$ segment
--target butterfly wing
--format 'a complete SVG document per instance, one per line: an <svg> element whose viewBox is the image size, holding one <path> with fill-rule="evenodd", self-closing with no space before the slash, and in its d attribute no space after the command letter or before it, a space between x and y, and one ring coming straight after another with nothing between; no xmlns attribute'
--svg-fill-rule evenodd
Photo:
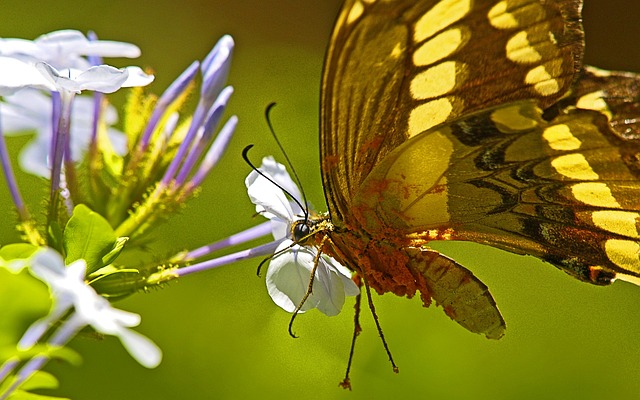
<svg viewBox="0 0 640 400"><path fill-rule="evenodd" d="M397 192L383 178L379 187L365 187L366 182L372 183L390 162L388 157L431 128L449 123L463 116L513 101L528 99L534 107L547 108L566 95L581 67L583 36L580 21L581 1L483 0L347 0L339 16L327 55L322 86L321 131L321 158L323 182L331 218L338 232L359 232L354 239L333 237L344 262L368 275L370 285L380 293L389 292L410 296L420 289L425 305L433 298L448 310L455 304L460 312L448 314L468 329L495 338L504 328L504 322L486 288L468 271L449 259L434 252L423 255L424 238L413 243L405 221L399 224L376 217L374 207L368 202L384 200L383 215L390 220L395 207L389 203L400 202L405 193ZM402 166L412 172L429 169L421 178L432 181L449 165L430 162L443 159L441 144L435 143L433 147L423 151L410 160L404 156ZM428 287L434 279L432 266L447 266L443 282L474 282L457 289L455 285ZM388 249L375 252L361 246L371 238L375 241L392 243ZM465 309L460 296L467 288L474 294L464 298L474 304ZM429 211L437 217L447 209L444 203ZM488 308L492 310L484 316L471 310ZM409 257L396 257L400 247ZM347 253L355 248L357 257L348 257Z"/></svg>
<svg viewBox="0 0 640 400"><path fill-rule="evenodd" d="M472 332L484 334L488 339L500 339L504 334L506 325L488 288L468 270L452 259L432 250L426 249L406 248L409 258L408 266L411 270L416 272L415 277L420 288L423 303L428 304L431 299L435 300L437 305L442 307L446 314L465 328Z"/></svg>
<svg viewBox="0 0 640 400"><path fill-rule="evenodd" d="M369 174L354 205L365 226L401 231L420 240L443 238L484 243L516 253L533 255L553 264L581 280L597 284L609 284L616 278L640 283L640 132L638 121L640 77L627 73L611 73L590 68L569 97L544 113L531 100L512 103L478 113L418 135L394 150Z"/></svg>
<svg viewBox="0 0 640 400"><path fill-rule="evenodd" d="M580 17L581 2L573 0L555 1L510 0L506 1L436 0L347 0L336 23L326 59L322 85L321 128L321 159L324 188L332 220L337 226L355 222L351 217L352 201L357 196L360 185L373 169L391 151L410 138L435 126L466 114L518 99L533 99L542 109L550 106L566 93L580 67L583 48L583 38Z"/></svg>

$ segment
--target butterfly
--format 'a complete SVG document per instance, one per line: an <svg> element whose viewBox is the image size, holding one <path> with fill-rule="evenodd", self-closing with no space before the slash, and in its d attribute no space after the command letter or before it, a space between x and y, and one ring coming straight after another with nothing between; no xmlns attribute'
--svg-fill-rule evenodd
<svg viewBox="0 0 640 400"><path fill-rule="evenodd" d="M606 71L583 65L584 34L581 22L581 0L347 0L340 11L326 56L322 82L320 147L323 184L329 216L308 222L322 229L313 231L320 249L353 270L369 290L409 297L419 294L425 308L435 301L449 317L468 330L496 340L505 333L505 322L487 287L464 266L427 246L433 240L470 241L540 258L582 281L605 286L618 279L640 285L640 76L631 73Z"/></svg>

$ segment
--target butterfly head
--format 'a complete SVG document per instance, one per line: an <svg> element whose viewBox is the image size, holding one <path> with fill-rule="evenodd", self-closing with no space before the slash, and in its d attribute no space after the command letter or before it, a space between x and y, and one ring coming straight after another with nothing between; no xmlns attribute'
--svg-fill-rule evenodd
<svg viewBox="0 0 640 400"><path fill-rule="evenodd" d="M328 214L313 214L306 218L297 220L291 224L291 238L295 243L303 246L312 244L318 240L327 233L333 231L333 226L329 218Z"/></svg>

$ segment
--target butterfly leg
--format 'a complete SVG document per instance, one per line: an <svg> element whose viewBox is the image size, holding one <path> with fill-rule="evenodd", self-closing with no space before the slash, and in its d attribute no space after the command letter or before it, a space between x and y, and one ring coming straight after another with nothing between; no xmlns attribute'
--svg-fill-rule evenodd
<svg viewBox="0 0 640 400"><path fill-rule="evenodd" d="M367 296L368 304L370 310L373 316L378 332L383 344L385 350L392 365L393 370L396 374L400 371L394 361L380 324L378 316L376 312L374 304L372 299L370 287L367 281L365 273L361 273L361 275Z"/></svg>
<svg viewBox="0 0 640 400"><path fill-rule="evenodd" d="M305 294L293 312L292 316L289 323L288 330L291 337L295 338L299 337L293 333L292 328L295 319L301 309L313 291L313 285L316 273L322 253L319 249L314 258L314 262L312 270L311 270L309 282L307 290ZM321 249L328 237L326 236L322 238L318 248Z"/></svg>
<svg viewBox="0 0 640 400"><path fill-rule="evenodd" d="M344 380L338 385L345 389L351 390L350 378L349 376L354 354L355 348L356 339L359 335L362 330L359 320L361 307L361 294L357 294L354 306L354 328L350 350L349 357ZM361 284L358 285L361 286Z"/></svg>

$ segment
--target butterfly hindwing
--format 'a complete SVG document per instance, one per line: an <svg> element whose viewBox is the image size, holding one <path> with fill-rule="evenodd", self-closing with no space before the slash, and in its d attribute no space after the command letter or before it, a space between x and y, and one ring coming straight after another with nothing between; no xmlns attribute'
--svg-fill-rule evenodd
<svg viewBox="0 0 640 400"><path fill-rule="evenodd" d="M447 315L469 331L482 334L491 339L498 339L504 335L506 325L488 288L468 270L450 258L432 250L427 249L407 248L406 251L410 258L408 265L411 270L416 272L416 278L421 288L421 295L423 302L427 305L433 298L437 305L442 307Z"/></svg>
<svg viewBox="0 0 640 400"><path fill-rule="evenodd" d="M478 113L424 133L404 143L375 168L366 180L356 206L366 226L398 230L425 240L434 239L445 231L447 239L475 241L521 254L530 254L546 260L584 281L608 285L615 277L638 282L640 270L640 174L637 168L640 157L640 140L622 139L609 122L615 119L604 98L587 93L575 99L575 104L568 104L550 121L544 120L542 111L530 101L512 103ZM584 96L590 96L591 104L601 104L598 111L577 108L576 104L585 104ZM631 131L618 124L619 131L632 135ZM415 162L422 155L423 162Z"/></svg>

